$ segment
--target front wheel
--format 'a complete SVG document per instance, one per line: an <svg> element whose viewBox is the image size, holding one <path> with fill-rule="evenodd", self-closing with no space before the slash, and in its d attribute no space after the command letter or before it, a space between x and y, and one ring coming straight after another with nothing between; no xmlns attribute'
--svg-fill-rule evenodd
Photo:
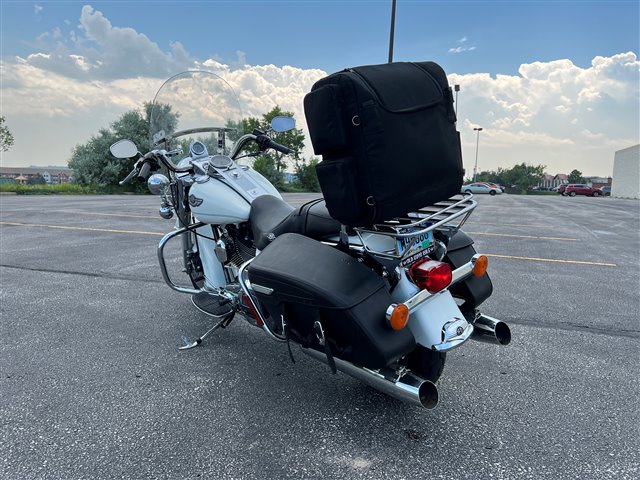
<svg viewBox="0 0 640 480"><path fill-rule="evenodd" d="M408 364L409 369L421 377L434 383L438 380L442 373L444 368L447 353L434 351L420 345L418 345L414 351L409 355Z"/></svg>
<svg viewBox="0 0 640 480"><path fill-rule="evenodd" d="M493 190L489 192L491 196L495 196L496 194L497 193Z"/></svg>

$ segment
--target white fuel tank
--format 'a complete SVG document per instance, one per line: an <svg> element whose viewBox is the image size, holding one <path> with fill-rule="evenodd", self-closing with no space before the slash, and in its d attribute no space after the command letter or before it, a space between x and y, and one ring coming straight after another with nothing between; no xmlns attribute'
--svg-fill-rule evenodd
<svg viewBox="0 0 640 480"><path fill-rule="evenodd" d="M249 168L237 168L221 171L219 178L204 176L197 178L189 191L189 202L191 209L197 220L205 223L221 225L244 222L249 219L250 207L252 201L256 198L263 195L271 195L282 198L276 189L259 173Z"/></svg>

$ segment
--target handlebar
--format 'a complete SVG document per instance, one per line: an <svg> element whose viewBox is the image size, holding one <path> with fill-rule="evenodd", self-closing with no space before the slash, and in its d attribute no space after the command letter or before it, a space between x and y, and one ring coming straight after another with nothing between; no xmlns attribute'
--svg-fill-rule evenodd
<svg viewBox="0 0 640 480"><path fill-rule="evenodd" d="M272 140L270 140L269 145L269 147L286 155L290 153L291 149Z"/></svg>
<svg viewBox="0 0 640 480"><path fill-rule="evenodd" d="M149 162L147 161L148 162L144 162L140 170L137 175L137 177L138 181L142 182L146 181L149 176L151 170L151 166Z"/></svg>

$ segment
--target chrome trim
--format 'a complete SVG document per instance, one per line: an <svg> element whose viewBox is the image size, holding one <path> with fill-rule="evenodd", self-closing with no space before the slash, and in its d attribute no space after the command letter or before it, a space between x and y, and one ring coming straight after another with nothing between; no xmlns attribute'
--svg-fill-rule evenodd
<svg viewBox="0 0 640 480"><path fill-rule="evenodd" d="M286 342L287 338L278 335L270 329L258 305L253 297L253 292L252 294L253 287L246 273L246 269L248 266L256 257L254 257L241 265L239 269L238 279L244 293L245 293L255 312L259 315L263 330L273 339L280 342Z"/></svg>
<svg viewBox="0 0 640 480"><path fill-rule="evenodd" d="M456 318L452 321L444 324L442 330L442 343L433 346L434 350L441 352L447 351L460 346L470 338L474 330L473 325L467 322L465 319ZM457 332L461 329L461 333Z"/></svg>
<svg viewBox="0 0 640 480"><path fill-rule="evenodd" d="M475 254L470 260L469 262L452 271L452 280L447 289L453 285L465 279L471 275L475 264L481 254ZM417 294L403 302L409 309L410 314L414 312L418 307L435 295L439 294L440 292L433 294L426 290L421 290ZM387 310L386 315L387 320L390 321L392 312L396 304L392 304Z"/></svg>
<svg viewBox="0 0 640 480"><path fill-rule="evenodd" d="M157 252L159 262L162 275L164 280L170 288L181 293L196 294L201 292L201 290L188 287L182 287L175 284L170 279L164 257L164 248L169 241L175 237L186 233L194 229L205 225L202 221L189 226L189 228L184 227L169 233L164 236L160 241Z"/></svg>
<svg viewBox="0 0 640 480"><path fill-rule="evenodd" d="M420 406L430 410L435 408L438 403L438 391L436 385L430 381L426 380L411 372L400 375L394 380L390 380L377 371L359 367L333 356L337 370L338 370L386 394L394 397L400 400ZM326 354L310 349L301 348L304 353L313 358L327 364L327 359Z"/></svg>
<svg viewBox="0 0 640 480"><path fill-rule="evenodd" d="M497 344L505 346L511 342L511 333L510 329L506 323L492 317L482 314L478 314L474 323L474 331L471 339L486 343Z"/></svg>
<svg viewBox="0 0 640 480"><path fill-rule="evenodd" d="M272 295L274 291L274 289L257 284L251 284L251 288L258 293L261 293L265 295Z"/></svg>
<svg viewBox="0 0 640 480"><path fill-rule="evenodd" d="M457 228L461 227L477 206L472 194L461 194L413 212L408 213L405 217L373 225L372 227L358 227L354 229L367 252L388 259L401 259L410 252L415 240L406 247L401 255L396 244L394 251L377 251L368 247L362 233L369 233L399 238L407 238L418 237L454 221L460 219ZM419 227L418 231L409 231ZM413 221L416 217L420 220ZM404 221L409 223L400 223Z"/></svg>

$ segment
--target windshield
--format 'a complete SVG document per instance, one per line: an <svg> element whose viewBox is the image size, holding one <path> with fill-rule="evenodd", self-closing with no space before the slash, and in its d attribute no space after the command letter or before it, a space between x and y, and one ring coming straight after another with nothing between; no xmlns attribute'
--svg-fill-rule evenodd
<svg viewBox="0 0 640 480"><path fill-rule="evenodd" d="M156 94L151 108L150 123L151 148L163 147L168 150L180 147L187 153L192 141L198 140L205 144L210 155L228 155L237 139L242 135L242 115L239 101L232 87L220 77L208 71L190 71L176 75L165 82Z"/></svg>

